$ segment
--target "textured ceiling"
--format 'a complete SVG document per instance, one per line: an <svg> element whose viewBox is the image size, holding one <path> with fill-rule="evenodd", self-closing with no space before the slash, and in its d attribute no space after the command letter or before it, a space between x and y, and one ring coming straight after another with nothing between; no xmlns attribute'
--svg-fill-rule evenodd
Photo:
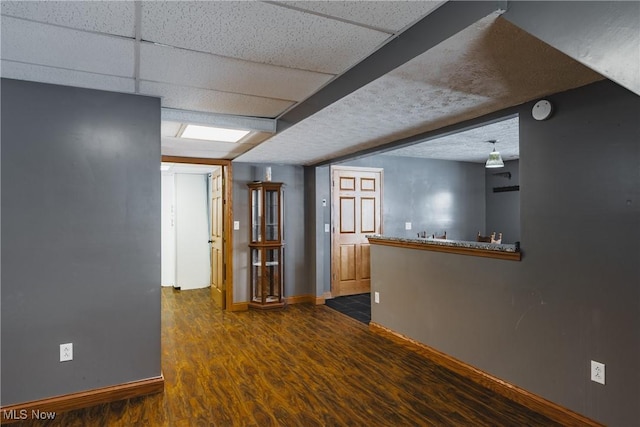
<svg viewBox="0 0 640 427"><path fill-rule="evenodd" d="M2 77L162 97L162 108L185 110L182 117L202 117L203 113L219 117L259 117L275 119L299 105L385 45L402 37L403 31L441 6L442 1L294 1L278 2L236 1L157 1L153 2L109 1L2 1L0 72ZM311 164L384 144L492 112L549 94L590 83L602 77L493 14L470 26L389 73L377 79L276 135L262 130L236 144L175 139L180 123L162 123L162 154L232 159L243 161L298 164ZM481 155L470 153L459 139L458 148L468 161Z"/></svg>
<svg viewBox="0 0 640 427"><path fill-rule="evenodd" d="M504 161L519 159L519 120L517 116L505 120L446 136L390 151L385 153L389 155L422 158L485 163L490 152L495 148L501 155ZM496 140L495 145L486 141Z"/></svg>
<svg viewBox="0 0 640 427"><path fill-rule="evenodd" d="M239 157L240 161L258 161L282 163L284 158L291 163L310 164L345 155L481 116L543 96L599 80L601 76L493 14L391 72L381 77ZM465 147L460 141L460 151L467 156L453 156L459 160L478 161L485 155L486 148L474 143ZM431 141L424 146L434 146L438 141ZM487 134L485 139L501 139ZM453 159L450 152L445 158Z"/></svg>

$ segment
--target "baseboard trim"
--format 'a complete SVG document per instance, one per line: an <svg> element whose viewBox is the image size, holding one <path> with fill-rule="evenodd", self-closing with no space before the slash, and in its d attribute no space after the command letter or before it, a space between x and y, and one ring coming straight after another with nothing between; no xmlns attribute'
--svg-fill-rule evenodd
<svg viewBox="0 0 640 427"><path fill-rule="evenodd" d="M602 427L604 425L573 411L493 376L453 357L441 352L415 340L394 331L374 322L369 322L370 331L386 337L399 344L411 349L428 358L434 362L483 386L509 399L535 411L565 426L583 426Z"/></svg>
<svg viewBox="0 0 640 427"><path fill-rule="evenodd" d="M249 307L249 306L248 302L245 302L241 303L233 303L230 308L229 308L231 312L235 312L248 311Z"/></svg>
<svg viewBox="0 0 640 427"><path fill-rule="evenodd" d="M315 301L315 296L311 295L302 295L298 296L284 297L287 304L309 303L314 303Z"/></svg>
<svg viewBox="0 0 640 427"><path fill-rule="evenodd" d="M162 375L158 377L96 389L59 396L28 402L0 407L0 412L2 413L1 424L6 424L37 418L37 413L44 417L51 416L64 412L136 397L163 392L164 388L164 378Z"/></svg>
<svg viewBox="0 0 640 427"><path fill-rule="evenodd" d="M320 296L316 297L315 302L316 305L324 305L326 302L326 300L331 298L331 292L324 292L322 296Z"/></svg>

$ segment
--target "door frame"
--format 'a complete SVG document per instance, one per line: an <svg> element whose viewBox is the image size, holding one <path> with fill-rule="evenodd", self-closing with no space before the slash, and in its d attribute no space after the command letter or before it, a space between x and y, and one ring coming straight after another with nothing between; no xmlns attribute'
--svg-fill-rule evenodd
<svg viewBox="0 0 640 427"><path fill-rule="evenodd" d="M383 190L384 184L384 169L377 167L366 167L334 165L335 166L330 166L330 181L329 183L330 187L331 230L330 253L330 291L331 297L335 297L334 290L336 267L334 260L335 258L333 253L335 245L336 234L335 231L338 225L336 215L340 207L335 205L334 200L335 183L334 180L334 171L338 170L358 172L371 172L380 174L380 203L380 234L383 234L383 214L384 194Z"/></svg>
<svg viewBox="0 0 640 427"><path fill-rule="evenodd" d="M232 164L231 160L189 157L172 156L162 155L161 162L174 163L221 166L225 185L224 187L223 214L224 262L225 266L224 275L226 310L233 311L233 243L233 225L232 220L233 216L232 189Z"/></svg>

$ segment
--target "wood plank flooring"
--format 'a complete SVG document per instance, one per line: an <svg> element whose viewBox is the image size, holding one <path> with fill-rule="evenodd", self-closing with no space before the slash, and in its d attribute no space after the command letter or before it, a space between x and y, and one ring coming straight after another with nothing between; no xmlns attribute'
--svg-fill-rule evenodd
<svg viewBox="0 0 640 427"><path fill-rule="evenodd" d="M299 426L548 426L558 425L550 420L432 363L423 357L369 331L366 325L326 307L303 304L291 305L281 311L224 312L212 302L209 289L182 291L164 288L162 295L162 362L166 385L164 393L61 414L53 421L22 422L24 426Z"/></svg>

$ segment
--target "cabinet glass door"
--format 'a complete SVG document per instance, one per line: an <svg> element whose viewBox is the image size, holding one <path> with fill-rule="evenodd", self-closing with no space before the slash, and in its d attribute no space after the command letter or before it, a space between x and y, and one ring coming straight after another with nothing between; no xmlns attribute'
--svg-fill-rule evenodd
<svg viewBox="0 0 640 427"><path fill-rule="evenodd" d="M265 206L265 221L266 233L265 237L266 241L276 241L280 240L279 231L279 190L266 190L265 197L266 195Z"/></svg>
<svg viewBox="0 0 640 427"><path fill-rule="evenodd" d="M251 192L251 242L260 242L262 233L261 232L262 208L262 204L261 189L252 189Z"/></svg>
<svg viewBox="0 0 640 427"><path fill-rule="evenodd" d="M251 282L252 280L251 288L253 292L252 301L262 303L263 299L262 276L261 249L257 248L251 248Z"/></svg>

